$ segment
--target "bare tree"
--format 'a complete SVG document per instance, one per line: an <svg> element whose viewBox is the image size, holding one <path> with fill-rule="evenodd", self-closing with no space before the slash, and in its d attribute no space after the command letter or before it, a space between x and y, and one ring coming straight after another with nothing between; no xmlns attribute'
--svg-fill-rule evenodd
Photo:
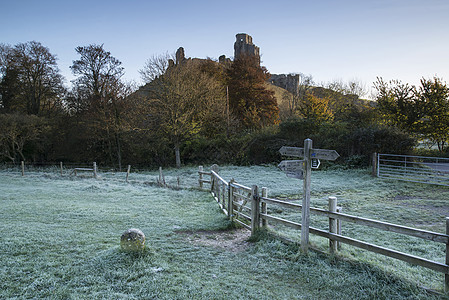
<svg viewBox="0 0 449 300"><path fill-rule="evenodd" d="M26 159L24 152L24 147L28 144L39 141L40 136L46 127L42 119L34 115L12 114L0 114L0 157L6 158L10 160L14 163L18 159L25 161Z"/></svg>
<svg viewBox="0 0 449 300"><path fill-rule="evenodd" d="M68 107L75 113L80 113L84 114L83 118L89 121L89 129L96 133L97 137L102 139L102 143L106 144L107 152L112 163L116 159L119 170L121 170L122 160L121 133L125 125L124 120L124 115L128 106L127 97L133 90L130 85L123 82L121 78L124 74L124 70L119 60L112 56L110 52L105 50L102 45L93 45L76 47L76 52L80 55L80 59L74 61L71 67L73 74L79 77L73 81L74 85L68 103Z"/></svg>
<svg viewBox="0 0 449 300"><path fill-rule="evenodd" d="M357 79L352 79L347 82L342 81L344 80L338 79L336 79L332 81L327 83L322 84L322 86L336 92L340 93L344 95L355 95L359 98L366 96L368 92L366 85L361 81Z"/></svg>
<svg viewBox="0 0 449 300"><path fill-rule="evenodd" d="M165 73L169 66L170 60L174 62L175 60L174 54L167 53L160 55L154 55L147 60L143 68L139 70L142 79L145 83L149 83L158 77Z"/></svg>
<svg viewBox="0 0 449 300"><path fill-rule="evenodd" d="M368 90L365 83L357 79L351 79L346 85L346 94L357 95L359 99L367 95L368 94Z"/></svg>
<svg viewBox="0 0 449 300"><path fill-rule="evenodd" d="M300 102L305 100L307 94L313 85L314 83L312 75L306 75L300 72L299 77L299 83L297 87L296 93L295 93L293 98L293 102L291 105L291 110L293 114L295 114L297 109Z"/></svg>
<svg viewBox="0 0 449 300"><path fill-rule="evenodd" d="M73 61L71 68L74 75L79 77L73 82L78 86L87 90L93 99L91 100L100 100L105 98L110 88L116 84L124 74L124 69L121 65L120 61L111 55L111 53L105 50L102 45L91 44L87 46L80 46L75 49L80 56L80 59Z"/></svg>

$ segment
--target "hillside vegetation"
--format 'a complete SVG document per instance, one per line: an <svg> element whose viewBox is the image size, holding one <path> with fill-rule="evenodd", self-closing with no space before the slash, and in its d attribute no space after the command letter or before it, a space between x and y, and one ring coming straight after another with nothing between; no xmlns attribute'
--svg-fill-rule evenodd
<svg viewBox="0 0 449 300"><path fill-rule="evenodd" d="M140 71L145 84L138 87L123 81L124 69L121 62L101 45L94 44L76 47L78 58L71 67L74 77L71 87L66 87L57 65L56 56L40 43L33 41L12 46L0 45L0 162L17 164L21 161L40 163L61 161L66 162L95 162L121 170L127 165L152 167L210 163L254 164L278 162L277 149L284 145L295 146L303 144L304 139L311 138L316 146L337 150L341 156L339 163L358 167L367 165L373 152L408 154L414 151L418 140L426 142L427 146L437 146L439 155L445 155L448 143L449 88L440 78L422 79L420 87L414 87L396 80L387 82L380 78L375 84L375 101L362 100L364 93L363 85L355 81L346 83L336 82L319 85L314 83L311 76L294 75L299 81L289 87L291 93L267 84L271 74L255 56L243 55L234 60L191 59L185 57L183 48L179 48L175 56L157 55L150 58Z"/></svg>

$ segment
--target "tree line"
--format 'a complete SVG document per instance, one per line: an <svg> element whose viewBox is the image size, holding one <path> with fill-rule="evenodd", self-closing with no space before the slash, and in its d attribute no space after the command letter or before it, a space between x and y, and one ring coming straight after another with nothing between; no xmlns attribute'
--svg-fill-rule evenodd
<svg viewBox="0 0 449 300"><path fill-rule="evenodd" d="M54 161L81 162L93 161L119 169L125 164L140 165L150 167L172 165L179 166L183 163L227 163L244 164L273 162L279 159L278 148L284 145L300 145L304 138L312 137L315 145L335 149L350 162L362 161L374 151L393 152L397 153L411 151L419 139L436 144L441 152L445 151L448 140L449 93L446 83L438 78L422 79L420 88L396 81L386 82L380 77L375 84L376 101L362 100L364 88L357 82L333 82L319 87L310 76L300 75L301 82L295 91L276 91L267 82L271 74L252 56L243 56L233 61L218 62L211 59L185 59L182 47L175 55L163 54L150 57L139 72L146 83L139 87L125 81L122 63L101 45L93 44L75 48L78 58L69 66L75 78L66 88L54 54L39 42L33 41L14 46L0 44L0 161L16 163L21 160L36 162Z"/></svg>

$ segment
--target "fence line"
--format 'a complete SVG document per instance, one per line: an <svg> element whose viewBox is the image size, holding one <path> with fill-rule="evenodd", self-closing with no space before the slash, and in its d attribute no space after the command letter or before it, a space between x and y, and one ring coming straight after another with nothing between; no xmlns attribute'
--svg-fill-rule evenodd
<svg viewBox="0 0 449 300"><path fill-rule="evenodd" d="M361 217L341 213L341 207L337 207L337 197L329 197L329 210L310 207L311 214L326 216L329 220L329 227L328 231L320 229L309 227L310 233L329 239L330 252L335 253L339 247L339 243L343 243L369 251L400 260L445 274L444 291L449 294L449 217L446 218L446 233L443 234ZM267 213L267 204L280 206L285 208L302 210L302 205L268 197L266 188L262 188L262 197L256 185L251 188L237 183L232 179L228 182L218 175L218 166L215 166L211 172L204 172L201 166L199 170L200 188L207 181L202 177L209 174L211 183L210 192L224 213L234 222L240 224L254 233L262 227L267 227L270 222L281 224L300 231L303 226L299 223L271 215ZM445 254L446 260L442 263L383 247L342 235L341 222L351 222L359 225L372 227L380 230L387 231L445 244L446 248Z"/></svg>

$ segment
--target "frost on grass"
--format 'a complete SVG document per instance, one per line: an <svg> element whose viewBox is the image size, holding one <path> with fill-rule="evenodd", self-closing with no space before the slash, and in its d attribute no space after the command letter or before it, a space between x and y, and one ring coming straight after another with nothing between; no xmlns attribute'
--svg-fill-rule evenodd
<svg viewBox="0 0 449 300"><path fill-rule="evenodd" d="M199 245L213 247L232 252L240 252L246 250L249 246L248 240L250 236L250 231L243 229L234 229L236 230L220 231L211 231L207 230L193 231L179 231L178 233L186 240L190 243L195 245Z"/></svg>

